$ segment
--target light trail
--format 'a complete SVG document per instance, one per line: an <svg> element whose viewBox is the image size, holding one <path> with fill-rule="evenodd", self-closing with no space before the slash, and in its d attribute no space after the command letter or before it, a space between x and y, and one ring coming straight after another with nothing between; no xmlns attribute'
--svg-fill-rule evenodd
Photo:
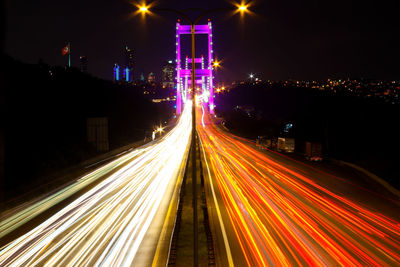
<svg viewBox="0 0 400 267"><path fill-rule="evenodd" d="M400 226L399 222L342 195L329 190L314 181L310 172L279 161L255 149L216 127L210 120L209 115L204 128L199 122L198 131L212 172L227 214L224 225L230 224L231 228L236 240L248 266L300 265L313 266L400 266Z"/></svg>
<svg viewBox="0 0 400 267"><path fill-rule="evenodd" d="M215 208L217 213L218 219L220 225L224 243L226 254L227 252L228 263L229 267L233 267L234 266L232 254L226 232L224 223L223 222L221 212L219 206L218 200L216 196L214 188L212 179L211 178L210 169L207 160L203 144L202 143L201 139L199 139L206 166L207 171L208 173L209 183L211 190L212 196L215 204Z"/></svg>
<svg viewBox="0 0 400 267"><path fill-rule="evenodd" d="M202 117L201 122L202 120L202 126L205 127L204 119L205 113L204 107L205 106L201 105L202 111Z"/></svg>
<svg viewBox="0 0 400 267"><path fill-rule="evenodd" d="M0 251L0 266L72 266L129 266L135 263L135 256L156 214L160 212L159 207L162 201L169 201L168 197L173 193L167 190L171 184L175 185L182 166L181 162L186 158L190 142L191 128L191 102L187 102L177 126L153 144L133 151L85 177L61 192L45 199L26 213L22 212L17 214L27 219L34 216L32 210L40 209L44 205L51 205L59 198L64 198L79 187L84 186L80 182L88 183L110 168L126 163L123 167L31 231L5 246ZM2 223L2 231L7 231L7 227L18 221L18 215ZM158 236L153 236L158 240Z"/></svg>

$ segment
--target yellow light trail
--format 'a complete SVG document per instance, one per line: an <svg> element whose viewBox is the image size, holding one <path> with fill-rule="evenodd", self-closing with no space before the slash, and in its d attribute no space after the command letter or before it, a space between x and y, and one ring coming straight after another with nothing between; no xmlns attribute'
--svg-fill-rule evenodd
<svg viewBox="0 0 400 267"><path fill-rule="evenodd" d="M162 201L169 201L167 196L172 194L168 188L176 183L181 166L181 162L186 158L191 136L191 104L190 100L186 105L177 126L169 132L162 138L148 145L133 151L80 179L74 184L55 194L44 199L35 205L14 215L0 224L0 233L5 233L16 224L21 224L43 210L45 205L52 205L60 200L65 198L86 184L98 178L117 166L127 163L92 189L77 199L32 230L0 249L0 266L127 266L133 263L137 264L135 257L144 238L157 212L163 212L159 208Z"/></svg>

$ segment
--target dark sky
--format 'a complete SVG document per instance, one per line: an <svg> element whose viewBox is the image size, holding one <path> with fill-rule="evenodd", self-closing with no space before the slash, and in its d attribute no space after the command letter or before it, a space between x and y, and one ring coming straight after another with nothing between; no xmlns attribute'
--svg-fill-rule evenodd
<svg viewBox="0 0 400 267"><path fill-rule="evenodd" d="M217 80L229 81L243 79L252 72L265 79L325 79L331 77L359 77L389 79L400 79L400 20L394 3L386 1L316 0L260 0L251 2L251 10L255 13L242 19L238 16L229 16L228 12L219 12L209 16L213 20L215 55L222 60L224 68L217 73ZM79 55L87 55L89 63L89 73L107 79L112 79L112 65L116 62L123 63L123 50L125 43L135 51L135 79L143 71L146 75L152 70L159 77L161 66L165 60L175 58L175 15L161 12L154 16L148 16L146 20L130 15L137 9L127 0L8 0L6 12L7 18L5 48L6 53L24 62L35 63L41 58L51 65L65 65L68 58L61 55L61 49L69 40L72 45L72 58L74 66L78 66ZM157 6L178 9L190 8L194 7L208 9L217 7L230 6L229 2L218 0L187 1L183 0L159 0Z"/></svg>

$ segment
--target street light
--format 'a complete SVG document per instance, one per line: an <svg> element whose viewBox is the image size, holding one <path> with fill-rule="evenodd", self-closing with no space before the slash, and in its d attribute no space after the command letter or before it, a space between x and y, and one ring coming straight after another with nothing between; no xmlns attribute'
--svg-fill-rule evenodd
<svg viewBox="0 0 400 267"><path fill-rule="evenodd" d="M239 4L237 3L235 4L237 9L236 8L235 13L240 13L240 15L243 19L244 14L252 14L252 13L249 9L250 5L251 7L251 2L247 2L243 1Z"/></svg>
<svg viewBox="0 0 400 267"><path fill-rule="evenodd" d="M213 65L216 69L217 68L221 66L219 61L214 61Z"/></svg>
<svg viewBox="0 0 400 267"><path fill-rule="evenodd" d="M148 7L146 6L141 6L139 9L140 12L143 13L147 13L148 11Z"/></svg>
<svg viewBox="0 0 400 267"><path fill-rule="evenodd" d="M133 14L137 15L141 14L142 18L145 18L146 14L151 14L150 9L152 5L147 5L147 4L143 2L140 4L135 4L137 8L136 12Z"/></svg>
<svg viewBox="0 0 400 267"><path fill-rule="evenodd" d="M247 6L243 5L242 5L238 7L238 10L241 12L243 12L247 10Z"/></svg>

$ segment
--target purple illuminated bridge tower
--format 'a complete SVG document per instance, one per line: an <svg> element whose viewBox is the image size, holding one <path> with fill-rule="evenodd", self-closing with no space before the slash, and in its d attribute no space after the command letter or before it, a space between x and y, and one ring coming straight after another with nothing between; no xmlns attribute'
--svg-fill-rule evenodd
<svg viewBox="0 0 400 267"><path fill-rule="evenodd" d="M207 64L205 64L203 55L199 58L195 57L195 62L193 63L191 58L186 57L184 69L182 67L181 46L180 37L184 34L191 34L191 25L181 25L178 19L176 26L176 77L177 91L176 114L180 114L182 109L182 104L185 103L189 95L189 88L191 88L191 68L188 64L201 64L198 69L196 65L195 76L196 89L201 87L203 104L208 105L211 114L213 114L214 105L213 82L213 57L212 26L210 20L204 25L195 25L195 34L208 34L208 49Z"/></svg>

